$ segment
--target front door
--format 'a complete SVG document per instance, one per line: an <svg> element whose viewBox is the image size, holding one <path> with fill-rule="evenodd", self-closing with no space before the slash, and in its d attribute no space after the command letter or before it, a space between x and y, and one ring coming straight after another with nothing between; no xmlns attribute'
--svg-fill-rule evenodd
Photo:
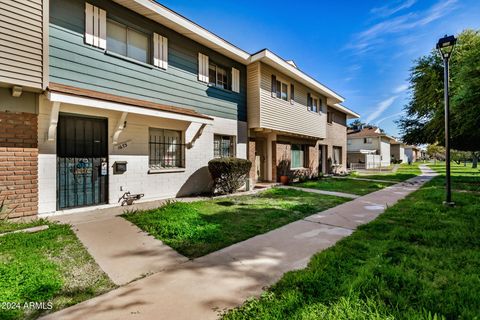
<svg viewBox="0 0 480 320"><path fill-rule="evenodd" d="M255 170L256 174L256 180L259 181L264 181L266 180L265 173L265 162L266 158L265 151L265 144L264 140L256 138L256 145L255 154L256 158L255 160L256 166Z"/></svg>
<svg viewBox="0 0 480 320"><path fill-rule="evenodd" d="M324 149L323 145L319 145L319 149L318 156L319 156L318 161L318 170L319 174L324 173L323 168L324 160L323 162L324 156L324 154L323 149Z"/></svg>
<svg viewBox="0 0 480 320"><path fill-rule="evenodd" d="M57 210L63 209L95 205L103 204L107 203L108 171L108 160L107 119L74 116L60 114L57 129Z"/></svg>

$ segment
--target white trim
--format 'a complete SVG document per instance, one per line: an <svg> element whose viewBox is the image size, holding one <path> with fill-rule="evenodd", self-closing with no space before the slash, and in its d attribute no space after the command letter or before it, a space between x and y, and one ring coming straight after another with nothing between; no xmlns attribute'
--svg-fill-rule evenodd
<svg viewBox="0 0 480 320"><path fill-rule="evenodd" d="M139 14L147 17L185 36L238 62L245 64L247 64L250 57L250 54L226 41L218 36L162 5L156 2L149 0L112 0L115 2Z"/></svg>
<svg viewBox="0 0 480 320"><path fill-rule="evenodd" d="M329 106L332 108L340 111L347 114L347 118L350 119L360 118L360 114L357 113L349 109L342 105L337 103L332 106Z"/></svg>
<svg viewBox="0 0 480 320"><path fill-rule="evenodd" d="M52 109L50 114L49 129L48 127L47 140L49 141L53 141L55 140L57 125L58 125L58 121L60 106L60 102L54 102L52 106Z"/></svg>
<svg viewBox="0 0 480 320"><path fill-rule="evenodd" d="M48 100L55 102L84 106L101 109L144 115L190 122L209 124L213 124L213 120L170 112L158 110L154 110L136 106L118 103L102 100L89 98L54 92L48 92Z"/></svg>
<svg viewBox="0 0 480 320"><path fill-rule="evenodd" d="M250 63L253 63L257 61L261 61L273 67L277 70L283 73L301 83L319 92L323 95L327 96L328 99L330 99L332 104L342 102L344 101L344 98L301 71L282 59L277 56L273 53L268 50L264 50L250 57Z"/></svg>

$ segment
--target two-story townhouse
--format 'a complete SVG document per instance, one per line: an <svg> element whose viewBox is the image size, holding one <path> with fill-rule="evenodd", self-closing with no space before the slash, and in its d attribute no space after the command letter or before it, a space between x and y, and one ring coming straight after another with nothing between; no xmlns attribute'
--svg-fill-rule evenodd
<svg viewBox="0 0 480 320"><path fill-rule="evenodd" d="M369 168L384 166L389 166L391 162L391 143L395 141L394 138L386 134L376 127L366 127L359 130L349 130L347 137L347 162L350 167L354 164L358 164L365 165Z"/></svg>
<svg viewBox="0 0 480 320"><path fill-rule="evenodd" d="M246 66L250 55L178 14L153 1L102 0L87 2L83 0L51 0L49 21L50 41L49 69L50 77L47 94L39 99L39 214L47 214L74 208L117 204L123 193L144 194L143 200L167 198L206 191L210 180L207 165L208 161L216 156L232 156L247 158L246 93Z"/></svg>
<svg viewBox="0 0 480 320"><path fill-rule="evenodd" d="M252 159L255 180L275 180L280 162L287 160L291 171L302 171L312 174L344 169L346 161L346 119L359 116L341 105L343 98L298 69L292 61L286 62L267 50L251 55L158 3L144 0L30 0L22 2L10 2L0 9L0 102L0 201L6 200L14 206L14 216L57 213L75 208L116 204L125 192L144 195L144 201L202 192L208 189L210 180L206 163L214 157L233 156ZM247 64L249 97L248 119L251 123L247 128Z"/></svg>
<svg viewBox="0 0 480 320"><path fill-rule="evenodd" d="M37 192L37 166L38 162L37 131L38 98L48 83L48 0L24 0L22 1L2 1L0 5L0 207L4 207L0 215L8 213L11 218L36 214L38 201Z"/></svg>
<svg viewBox="0 0 480 320"><path fill-rule="evenodd" d="M297 68L293 61L286 61L266 49L252 55L251 61L247 68L247 92L249 143L249 158L253 163L250 177L252 181L277 181L280 175L315 175L320 172L327 173L333 170L346 170L346 122L348 118L359 118L358 114L340 105L344 99L336 93L309 76Z"/></svg>

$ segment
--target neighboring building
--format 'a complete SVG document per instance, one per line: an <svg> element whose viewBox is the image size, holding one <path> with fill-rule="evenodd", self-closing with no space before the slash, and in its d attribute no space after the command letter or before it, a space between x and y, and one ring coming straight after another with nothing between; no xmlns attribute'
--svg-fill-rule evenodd
<svg viewBox="0 0 480 320"><path fill-rule="evenodd" d="M394 138L386 134L376 127L366 127L357 131L349 130L347 137L347 162L349 166L368 168L383 167L389 166L391 162L391 143L395 141Z"/></svg>
<svg viewBox="0 0 480 320"><path fill-rule="evenodd" d="M408 162L408 159L405 153L405 144L400 141L396 140L392 142L390 147L391 151L391 160L397 162L402 161L400 162L404 163Z"/></svg>
<svg viewBox="0 0 480 320"><path fill-rule="evenodd" d="M278 181L279 175L310 176L328 172L346 170L346 124L347 118L359 118L358 114L340 105L344 99L339 95L310 77L298 69L292 61L285 61L266 49L252 55L251 62L247 69L247 93L249 140L249 158L253 163L251 177L252 181Z"/></svg>
<svg viewBox="0 0 480 320"><path fill-rule="evenodd" d="M50 82L47 95L39 100L39 213L44 214L80 207L111 204L116 205L123 193L144 194L143 200L167 198L203 192L209 188L210 179L207 164L214 156L233 156L247 158L246 93L246 66L250 55L183 17L157 3L146 1L96 1L91 4L82 0L50 0Z"/></svg>
<svg viewBox="0 0 480 320"><path fill-rule="evenodd" d="M415 162L421 159L422 158L421 154L421 150L420 148L416 146L406 145L405 148L406 161L410 163Z"/></svg>
<svg viewBox="0 0 480 320"><path fill-rule="evenodd" d="M45 88L48 82L48 0L25 0L21 1L8 1L0 5L0 179L0 205L4 203L4 210L1 214L8 213L11 218L32 215L37 213L38 196L37 171L38 160L37 129L38 97Z"/></svg>

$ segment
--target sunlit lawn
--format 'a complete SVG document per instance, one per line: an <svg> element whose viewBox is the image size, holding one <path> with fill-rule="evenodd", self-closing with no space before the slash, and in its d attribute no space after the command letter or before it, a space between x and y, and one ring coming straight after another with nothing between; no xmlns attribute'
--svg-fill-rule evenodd
<svg viewBox="0 0 480 320"><path fill-rule="evenodd" d="M456 206L452 208L444 206L444 177L439 175L420 189L386 210L380 217L368 224L360 227L351 235L330 248L315 255L306 269L287 273L260 298L251 300L225 315L225 319L402 319L479 319L480 313L480 197L477 193L453 191L453 196ZM471 190L479 187L479 170L454 165L453 170L453 185L456 190L464 188Z"/></svg>
<svg viewBox="0 0 480 320"><path fill-rule="evenodd" d="M171 203L157 209L147 211L128 213L124 217L163 242L187 257L195 258L220 249L235 243L269 231L312 214L340 204L349 200L339 197L327 196L295 190L281 189L271 189L255 195L238 196L188 203L180 202Z"/></svg>
<svg viewBox="0 0 480 320"><path fill-rule="evenodd" d="M95 262L70 228L66 225L55 224L42 220L26 223L0 222L0 232L7 232L37 225L49 224L49 229L35 233L18 233L5 235L0 238L0 303L13 302L9 307L0 307L0 319L26 319L35 318L44 313L61 309L110 290L115 286ZM39 310L23 308L24 303L37 302L46 304L52 303L53 310Z"/></svg>
<svg viewBox="0 0 480 320"><path fill-rule="evenodd" d="M320 178L322 179L308 181L294 184L296 186L300 187L317 189L322 190L339 192L348 193L358 195L363 195L379 190L388 186L392 185L392 183L389 183L370 181L357 180L345 178Z"/></svg>

